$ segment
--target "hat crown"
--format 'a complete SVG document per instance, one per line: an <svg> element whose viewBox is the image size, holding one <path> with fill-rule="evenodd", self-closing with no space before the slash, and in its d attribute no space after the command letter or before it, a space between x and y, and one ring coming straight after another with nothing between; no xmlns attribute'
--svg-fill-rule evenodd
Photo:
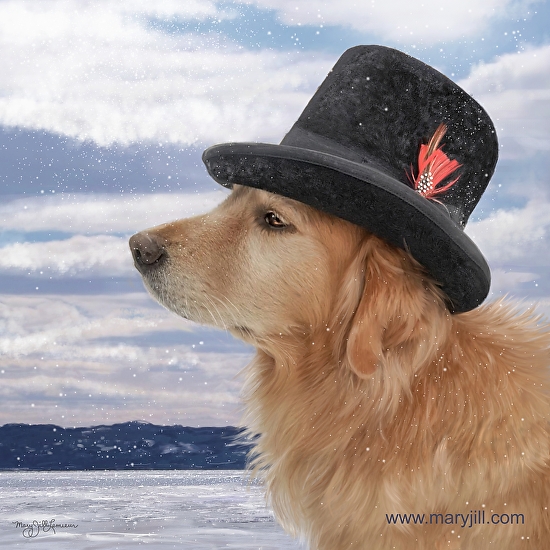
<svg viewBox="0 0 550 550"><path fill-rule="evenodd" d="M428 65L401 52L381 46L358 46L345 52L319 88L281 144L317 150L371 166L410 187L409 174L416 169L420 145L429 139L440 124L445 124L447 129L442 146L447 156L461 164L456 183L437 199L445 206L456 223L463 227L482 195L494 171L498 156L498 143L495 129L488 115L480 105L452 81Z"/></svg>

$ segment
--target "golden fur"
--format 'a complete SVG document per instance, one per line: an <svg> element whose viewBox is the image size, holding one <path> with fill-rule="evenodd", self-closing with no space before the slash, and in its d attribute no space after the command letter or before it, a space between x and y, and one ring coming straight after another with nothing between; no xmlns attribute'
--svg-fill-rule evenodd
<svg viewBox="0 0 550 550"><path fill-rule="evenodd" d="M225 328L257 348L257 355L247 368L244 398L248 431L258 436L252 465L265 482L269 500L283 528L304 539L316 550L370 549L546 550L550 549L550 479L549 332L532 313L518 313L501 301L462 314L450 315L440 290L409 255L356 226L293 201L259 190L236 186L226 201L207 215L171 223L147 231L163 241L166 257L144 276L146 286L164 306L192 320ZM447 524L388 524L386 514L441 514ZM492 514L523 514L524 524L490 524ZM458 515L486 511L484 525L461 526Z"/></svg>

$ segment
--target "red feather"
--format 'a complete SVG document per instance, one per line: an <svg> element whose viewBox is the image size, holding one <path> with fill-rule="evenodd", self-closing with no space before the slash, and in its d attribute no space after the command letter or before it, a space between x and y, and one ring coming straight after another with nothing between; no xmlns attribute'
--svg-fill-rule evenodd
<svg viewBox="0 0 550 550"><path fill-rule="evenodd" d="M458 180L460 175L445 185L440 185L445 178L452 174L455 170L461 166L456 160L451 160L442 150L439 145L447 129L446 124L440 124L427 144L421 144L418 159L418 176L414 176L413 168L411 165L411 173L408 177L416 191L426 198L431 199L440 194L446 191Z"/></svg>

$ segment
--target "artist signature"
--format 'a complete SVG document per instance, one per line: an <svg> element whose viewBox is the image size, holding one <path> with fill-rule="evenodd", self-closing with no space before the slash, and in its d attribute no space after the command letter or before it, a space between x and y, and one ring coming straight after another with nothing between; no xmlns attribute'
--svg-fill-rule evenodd
<svg viewBox="0 0 550 550"><path fill-rule="evenodd" d="M72 523L57 523L55 519L49 520L33 520L32 522L12 521L16 528L22 529L22 535L26 538L35 538L41 533L47 533L56 534L57 530L73 528L77 528L79 525Z"/></svg>

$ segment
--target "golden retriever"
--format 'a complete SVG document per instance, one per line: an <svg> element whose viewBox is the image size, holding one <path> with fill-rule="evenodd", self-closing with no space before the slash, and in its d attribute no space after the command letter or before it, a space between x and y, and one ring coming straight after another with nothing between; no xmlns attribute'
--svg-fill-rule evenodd
<svg viewBox="0 0 550 550"><path fill-rule="evenodd" d="M130 242L136 263L151 294L167 308L190 320L223 328L257 348L257 354L247 369L244 396L248 432L257 437L251 466L264 478L270 504L282 526L317 550L447 549L474 550L550 549L549 331L530 313L518 313L501 301L464 313L451 315L439 287L410 255L357 226L294 201L264 191L235 185L229 197L209 214L162 225L135 235Z"/></svg>

